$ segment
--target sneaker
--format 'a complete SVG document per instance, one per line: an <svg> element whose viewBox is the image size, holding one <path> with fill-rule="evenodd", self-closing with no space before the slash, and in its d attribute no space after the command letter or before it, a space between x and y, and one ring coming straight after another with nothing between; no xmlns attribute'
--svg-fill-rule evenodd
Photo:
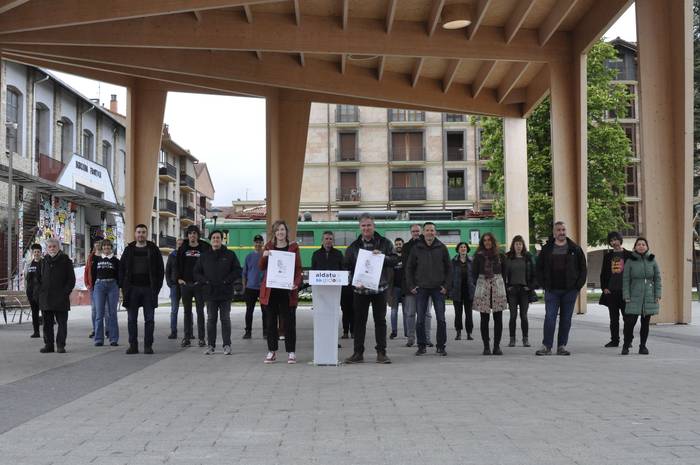
<svg viewBox="0 0 700 465"><path fill-rule="evenodd" d="M407 347L412 347L414 345L414 341L413 340L409 340L405 345Z"/></svg>
<svg viewBox="0 0 700 465"><path fill-rule="evenodd" d="M152 346L147 346L146 348L145 346L143 353L146 354L150 354L148 355L154 354L154 352L152 348Z"/></svg>
<svg viewBox="0 0 700 465"><path fill-rule="evenodd" d="M250 330L246 330L242 338L243 339L251 339L252 335Z"/></svg>
<svg viewBox="0 0 700 465"><path fill-rule="evenodd" d="M557 348L557 355L565 356L569 356L570 354L571 353L567 350L566 350L565 346L561 346Z"/></svg>
<svg viewBox="0 0 700 465"><path fill-rule="evenodd" d="M383 350L379 352L377 352L376 363L381 364L390 364L392 363L390 359Z"/></svg>
<svg viewBox="0 0 700 465"><path fill-rule="evenodd" d="M536 351L536 355L540 356L551 355L552 353L551 348L547 347L543 345L540 349Z"/></svg>
<svg viewBox="0 0 700 465"><path fill-rule="evenodd" d="M609 348L618 347L619 345L619 341L612 341L612 340L606 344L605 345L604 347Z"/></svg>
<svg viewBox="0 0 700 465"><path fill-rule="evenodd" d="M492 355L500 356L503 355L503 354L499 346L494 346L492 353Z"/></svg>
<svg viewBox="0 0 700 465"><path fill-rule="evenodd" d="M210 345L204 353L206 355L213 355L215 352L215 348L211 346Z"/></svg>
<svg viewBox="0 0 700 465"><path fill-rule="evenodd" d="M461 332L462 331L458 330L456 332L455 340L461 340Z"/></svg>
<svg viewBox="0 0 700 465"><path fill-rule="evenodd" d="M468 332L467 339L468 340L474 340L473 336L469 333Z"/></svg>
<svg viewBox="0 0 700 465"><path fill-rule="evenodd" d="M352 356L345 359L345 363L347 364L360 363L364 362L363 354L359 353L353 353L353 355Z"/></svg>
<svg viewBox="0 0 700 465"><path fill-rule="evenodd" d="M224 355L231 355L232 353L231 347L229 345L225 345L223 348L223 351Z"/></svg>
<svg viewBox="0 0 700 465"><path fill-rule="evenodd" d="M489 347L485 347L482 353L482 355L487 356L487 355L491 355L491 351Z"/></svg>
<svg viewBox="0 0 700 465"><path fill-rule="evenodd" d="M65 346L58 346L56 350L57 353L66 353Z"/></svg>
<svg viewBox="0 0 700 465"><path fill-rule="evenodd" d="M138 346L134 344L130 345L126 352L126 354L137 354L139 353Z"/></svg>
<svg viewBox="0 0 700 465"><path fill-rule="evenodd" d="M287 363L290 364L296 364L297 362L296 356L295 352L290 352L288 355L288 359Z"/></svg>
<svg viewBox="0 0 700 465"><path fill-rule="evenodd" d="M186 337L186 338L183 339L181 343L181 347L186 348L191 346L191 344L190 339Z"/></svg>
<svg viewBox="0 0 700 465"><path fill-rule="evenodd" d="M94 346L99 347L105 346L104 345L104 343L102 342L98 342L94 343Z"/></svg>
<svg viewBox="0 0 700 465"><path fill-rule="evenodd" d="M623 345L621 353L621 355L628 355L629 353L629 346L625 345Z"/></svg>
<svg viewBox="0 0 700 465"><path fill-rule="evenodd" d="M524 337L522 341L523 347L531 347L531 345L529 343L528 338L526 338Z"/></svg>
<svg viewBox="0 0 700 465"><path fill-rule="evenodd" d="M639 354L646 355L650 354L649 353L649 350L645 347L647 346L640 346L639 349Z"/></svg>
<svg viewBox="0 0 700 465"><path fill-rule="evenodd" d="M40 353L53 353L54 351L54 346L52 345L45 345L44 347L40 349Z"/></svg>
<svg viewBox="0 0 700 465"><path fill-rule="evenodd" d="M119 346L118 342L114 341L112 342L110 342L110 346L117 347L115 346Z"/></svg>
<svg viewBox="0 0 700 465"><path fill-rule="evenodd" d="M447 354L444 348L438 348L436 352L438 356L447 356Z"/></svg>
<svg viewBox="0 0 700 465"><path fill-rule="evenodd" d="M168 335L168 339L177 339L177 333L173 332Z"/></svg>
<svg viewBox="0 0 700 465"><path fill-rule="evenodd" d="M395 332L391 332L389 338L393 340L394 339L397 337L397 333Z"/></svg>
<svg viewBox="0 0 700 465"><path fill-rule="evenodd" d="M204 339L199 339L199 344L198 342L199 347L205 347L207 345Z"/></svg>
<svg viewBox="0 0 700 465"><path fill-rule="evenodd" d="M38 338L40 337L40 333L36 332L32 334L31 333L30 338Z"/></svg>
<svg viewBox="0 0 700 465"><path fill-rule="evenodd" d="M264 363L268 364L275 363L276 361L276 352L275 352L269 351L271 352L268 352L266 357L264 361Z"/></svg>
<svg viewBox="0 0 700 465"><path fill-rule="evenodd" d="M417 356L421 356L425 354L426 354L426 350L425 346L418 346L418 349L415 354Z"/></svg>
<svg viewBox="0 0 700 465"><path fill-rule="evenodd" d="M431 342L427 342L426 345L428 347L432 347L430 348L434 347L434 344Z"/></svg>
<svg viewBox="0 0 700 465"><path fill-rule="evenodd" d="M511 337L509 341L508 347L515 347L516 343L516 339L515 337Z"/></svg>
<svg viewBox="0 0 700 465"><path fill-rule="evenodd" d="M348 332L343 332L343 336L342 334L341 339L349 339Z"/></svg>

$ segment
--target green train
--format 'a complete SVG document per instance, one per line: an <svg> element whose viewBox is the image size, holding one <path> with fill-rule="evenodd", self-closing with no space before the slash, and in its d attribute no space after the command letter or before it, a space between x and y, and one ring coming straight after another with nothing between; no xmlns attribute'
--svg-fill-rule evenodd
<svg viewBox="0 0 700 465"><path fill-rule="evenodd" d="M297 226L296 242L300 245L302 264L306 270L310 267L312 253L321 246L322 235L324 231L333 231L335 238L335 246L342 251L359 236L359 227L357 221L316 221L304 222L300 221ZM446 244L452 254L457 243L461 241L469 242L473 253L482 234L488 232L493 233L501 246L505 239L505 225L502 219L470 219L468 220L434 220L440 240ZM230 250L234 250L242 263L253 248L253 239L256 234L260 234L267 240L268 234L266 221L217 221L205 220L206 234L216 228L224 233L224 242ZM419 221L376 220L376 230L392 241L397 238L410 239L409 226Z"/></svg>

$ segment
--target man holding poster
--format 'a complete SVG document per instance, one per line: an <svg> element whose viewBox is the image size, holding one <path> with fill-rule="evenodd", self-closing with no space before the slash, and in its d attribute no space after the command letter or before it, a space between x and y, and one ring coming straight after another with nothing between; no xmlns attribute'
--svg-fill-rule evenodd
<svg viewBox="0 0 700 465"><path fill-rule="evenodd" d="M347 248L345 256L346 269L352 273L351 280L354 292L354 354L345 360L346 363L358 363L363 362L364 344L369 307L371 303L374 318L377 358L376 363L392 363L386 354L386 291L389 285L388 272L398 263L398 257L394 252L392 242L375 232L374 218L370 215L365 213L360 216L359 221L361 232L360 236Z"/></svg>

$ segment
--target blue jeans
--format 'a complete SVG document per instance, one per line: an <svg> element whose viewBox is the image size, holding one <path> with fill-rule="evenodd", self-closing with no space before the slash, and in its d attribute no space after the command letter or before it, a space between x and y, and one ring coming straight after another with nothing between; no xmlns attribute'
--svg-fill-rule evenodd
<svg viewBox="0 0 700 465"><path fill-rule="evenodd" d="M96 329L96 308L94 292L94 285L93 283L93 288L89 289L91 304L91 312L92 332L94 333Z"/></svg>
<svg viewBox="0 0 700 465"><path fill-rule="evenodd" d="M95 282L93 290L93 299L95 311L95 334L94 339L95 343L104 343L104 324L106 319L107 329L109 336L110 342L118 342L119 336L119 332L117 316L117 309L119 297L119 288L116 280L99 280Z"/></svg>
<svg viewBox="0 0 700 465"><path fill-rule="evenodd" d="M416 296L417 305L416 334L419 346L424 347L427 343L425 327L426 314L429 309L429 299L432 300L437 322L436 348L440 349L444 349L446 344L446 330L445 307L445 295L440 292L440 288L425 289L420 287Z"/></svg>
<svg viewBox="0 0 700 465"><path fill-rule="evenodd" d="M170 321L171 333L177 334L177 327L179 304L180 301L179 286L176 284L170 287L170 298L171 308Z"/></svg>
<svg viewBox="0 0 700 465"><path fill-rule="evenodd" d="M402 287L393 287L392 291L393 293L393 304L391 308L391 313L390 317L391 325L391 333L397 333L398 319L398 308L400 303L404 308L402 293ZM407 337L407 323L404 315L403 322L404 336Z"/></svg>
<svg viewBox="0 0 700 465"><path fill-rule="evenodd" d="M558 347L566 346L568 342L568 338L574 307L579 291L577 290L545 290L545 315L543 345L552 349L557 317L558 314L560 318L558 336Z"/></svg>

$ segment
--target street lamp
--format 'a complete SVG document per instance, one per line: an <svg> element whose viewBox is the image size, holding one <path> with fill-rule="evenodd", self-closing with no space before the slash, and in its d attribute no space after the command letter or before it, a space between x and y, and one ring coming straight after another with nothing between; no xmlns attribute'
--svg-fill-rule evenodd
<svg viewBox="0 0 700 465"><path fill-rule="evenodd" d="M7 290L11 290L12 266L12 233L14 217L13 202L12 203L13 181L13 154L7 150L8 160L8 204L7 239L6 243L7 251ZM5 125L7 129L11 129L17 131L18 127L18 123L14 122L6 122Z"/></svg>

